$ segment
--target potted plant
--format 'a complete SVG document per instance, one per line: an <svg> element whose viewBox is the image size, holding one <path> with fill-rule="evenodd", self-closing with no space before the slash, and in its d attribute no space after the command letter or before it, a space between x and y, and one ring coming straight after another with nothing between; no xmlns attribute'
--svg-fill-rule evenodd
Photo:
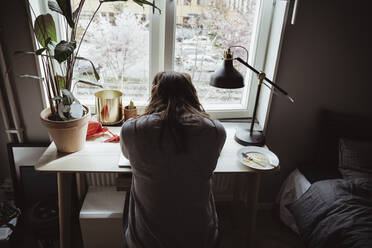
<svg viewBox="0 0 372 248"><path fill-rule="evenodd" d="M125 121L131 118L137 118L137 109L132 100L130 100L130 104L126 106L125 105L124 112L124 119Z"/></svg>
<svg viewBox="0 0 372 248"><path fill-rule="evenodd" d="M81 11L86 0L81 0L76 10L72 10L70 0L49 0L48 5L49 9L63 15L64 19L69 27L65 29L65 34L66 40L57 40L57 36L56 27L51 14L42 14L36 17L33 26L31 23L32 30L38 42L36 51L18 52L16 53L30 54L41 57L42 67L45 77L41 77L33 75L21 75L21 77L26 77L41 80L47 93L49 107L43 110L40 115L42 124L46 126L55 143L58 150L62 152L74 152L82 149L85 143L88 122L90 118L89 109L81 104L73 95L71 91L75 84L80 83L101 87L103 86L97 83L100 78L98 73L92 61L87 58L79 56L79 49L84 39L85 34L91 23L94 17L103 3L108 2L115 2L118 0L99 0L99 4L83 32L79 44L76 40L76 34ZM84 79L75 79L73 74L75 62L79 60L83 60L87 61L91 64L96 81L94 82ZM145 0L132 0L140 6L149 5L160 10L152 3ZM30 3L31 13L35 15Z"/></svg>

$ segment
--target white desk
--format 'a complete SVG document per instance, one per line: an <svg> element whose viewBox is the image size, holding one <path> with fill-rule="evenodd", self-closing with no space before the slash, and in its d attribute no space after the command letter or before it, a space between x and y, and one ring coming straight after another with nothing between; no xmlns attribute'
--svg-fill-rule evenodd
<svg viewBox="0 0 372 248"><path fill-rule="evenodd" d="M131 168L127 167L121 168L118 165L119 158L121 152L119 143L102 143L108 137L102 137L91 141L87 141L83 150L69 154L64 154L58 153L53 142L43 154L35 167L36 171L47 172L57 172L58 187L59 209L60 243L60 248L66 248L71 246L71 222L71 199L72 197L71 186L74 175L76 176L78 192L78 199L82 201L85 193L82 173L93 172L106 172L127 173L131 174ZM237 159L236 153L242 146L233 140L237 124L229 123L224 123L227 135L227 138L216 167L215 173L221 173L236 174L234 193L234 202L237 203L239 198L239 190L238 175L241 175L250 180L250 193L245 201L251 205L248 206L247 233L248 245L250 244L254 233L260 178L260 173L249 168L241 164ZM114 133L120 133L120 127L110 127L109 129ZM248 125L246 123L238 125ZM279 171L279 167L274 170Z"/></svg>

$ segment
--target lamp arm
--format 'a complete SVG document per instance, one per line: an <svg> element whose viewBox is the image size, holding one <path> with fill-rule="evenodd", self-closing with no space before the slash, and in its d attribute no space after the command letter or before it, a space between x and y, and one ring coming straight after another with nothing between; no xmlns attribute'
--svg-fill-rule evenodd
<svg viewBox="0 0 372 248"><path fill-rule="evenodd" d="M292 102L294 102L294 100L289 96L287 92L274 83L266 77L263 79L275 88L280 92ZM250 69L258 75L260 72L256 69L250 65L242 59L239 57L233 58L238 61Z"/></svg>
<svg viewBox="0 0 372 248"><path fill-rule="evenodd" d="M245 61L247 64L249 56L249 52L248 52L247 48L246 48L243 46L237 45L233 45L235 46L231 46L228 48L228 52L231 48L241 48L245 50L246 52L246 61Z"/></svg>

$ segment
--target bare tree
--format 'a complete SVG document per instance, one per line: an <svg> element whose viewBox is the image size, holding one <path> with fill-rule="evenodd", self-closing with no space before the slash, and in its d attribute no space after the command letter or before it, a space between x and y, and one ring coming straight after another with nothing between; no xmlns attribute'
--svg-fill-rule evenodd
<svg viewBox="0 0 372 248"><path fill-rule="evenodd" d="M214 36L214 46L222 48L226 48L230 46L239 45L246 47L249 47L254 23L254 11L252 10L244 14L243 8L236 9L232 11L227 8L225 8L223 4L219 3L214 6L210 6L204 10L202 16L201 21L204 27L209 30L209 34ZM245 56L244 51L237 51L237 54Z"/></svg>
<svg viewBox="0 0 372 248"><path fill-rule="evenodd" d="M123 12L116 15L112 18L108 18L101 16L97 16L86 35L85 42L81 48L81 55L87 55L95 61L102 76L105 81L126 82L128 79L137 80L148 74L149 44L149 32L144 21L128 10L124 10ZM77 69L81 72L84 72L85 64L79 64Z"/></svg>

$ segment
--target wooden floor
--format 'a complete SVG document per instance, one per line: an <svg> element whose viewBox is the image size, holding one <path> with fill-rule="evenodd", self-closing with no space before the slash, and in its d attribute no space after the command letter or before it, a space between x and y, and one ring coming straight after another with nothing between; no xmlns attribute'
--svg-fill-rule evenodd
<svg viewBox="0 0 372 248"><path fill-rule="evenodd" d="M258 210L257 216L255 238L252 247L257 248L305 248L305 246L298 236L283 224L281 223L279 219L272 210ZM224 204L217 204L217 209L219 216L221 235L221 248L234 248L247 247L246 242L246 236L244 230L244 223L237 223L232 216L231 206ZM244 214L243 212L238 214Z"/></svg>
<svg viewBox="0 0 372 248"><path fill-rule="evenodd" d="M257 215L255 239L251 247L258 248L305 248L305 246L297 235L279 221L278 217L272 211L266 210L265 211L259 210ZM234 222L231 209L231 205L217 203L217 211L219 216L219 220L221 243L221 248L234 248L247 247L246 242L246 235L244 225L245 223ZM13 247L22 248L39 248L44 247L53 248L58 246L50 244L51 245L41 246L36 242L32 235L31 228L27 227L21 233L18 238L18 240ZM80 238L80 232L78 223L75 223L73 233L73 244L72 248L82 248L82 243ZM244 212L237 213L243 215Z"/></svg>

